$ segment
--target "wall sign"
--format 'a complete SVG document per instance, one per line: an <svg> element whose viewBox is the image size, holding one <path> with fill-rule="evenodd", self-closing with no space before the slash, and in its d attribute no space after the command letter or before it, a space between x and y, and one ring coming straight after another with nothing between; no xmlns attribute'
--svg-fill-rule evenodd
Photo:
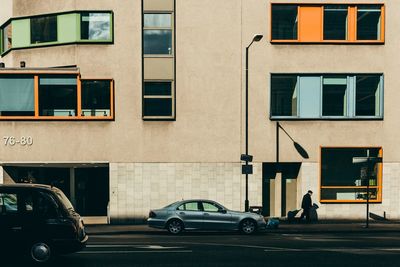
<svg viewBox="0 0 400 267"><path fill-rule="evenodd" d="M4 143L2 143L6 146L14 146L18 145L23 146L29 146L33 145L33 137L29 136L22 136L18 138L19 137L11 136L3 136Z"/></svg>

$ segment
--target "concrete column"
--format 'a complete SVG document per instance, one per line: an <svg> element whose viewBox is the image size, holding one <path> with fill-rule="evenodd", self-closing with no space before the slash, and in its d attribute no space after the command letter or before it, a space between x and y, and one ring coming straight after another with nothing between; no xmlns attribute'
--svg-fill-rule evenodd
<svg viewBox="0 0 400 267"><path fill-rule="evenodd" d="M74 207L76 207L76 203L75 186L75 168L71 167L73 168L70 168L70 200Z"/></svg>
<svg viewBox="0 0 400 267"><path fill-rule="evenodd" d="M4 182L4 177L3 179L4 173L3 168L4 167L0 166L0 184L3 184Z"/></svg>
<svg viewBox="0 0 400 267"><path fill-rule="evenodd" d="M274 216L280 217L281 215L281 207L282 203L281 199L282 195L282 173L276 173L275 182L275 203L274 212Z"/></svg>

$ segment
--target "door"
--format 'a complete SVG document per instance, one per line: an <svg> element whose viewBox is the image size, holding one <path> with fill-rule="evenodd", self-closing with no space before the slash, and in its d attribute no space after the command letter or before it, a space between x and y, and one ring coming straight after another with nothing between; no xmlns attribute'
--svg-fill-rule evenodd
<svg viewBox="0 0 400 267"><path fill-rule="evenodd" d="M203 216L203 212L199 202L195 201L191 201L193 202L187 202L178 207L177 211L176 212L178 216L184 223L184 227L187 229L200 229L202 228Z"/></svg>
<svg viewBox="0 0 400 267"><path fill-rule="evenodd" d="M212 202L204 201L205 202L201 202L202 206L203 214L203 228L205 229L216 230L229 230L233 228L234 228L232 221L232 215L228 213L226 209L216 203Z"/></svg>
<svg viewBox="0 0 400 267"><path fill-rule="evenodd" d="M19 244L23 237L22 230L21 206L18 193L16 192L8 190L6 191L0 192L0 233L2 241L2 245L5 245L13 247Z"/></svg>

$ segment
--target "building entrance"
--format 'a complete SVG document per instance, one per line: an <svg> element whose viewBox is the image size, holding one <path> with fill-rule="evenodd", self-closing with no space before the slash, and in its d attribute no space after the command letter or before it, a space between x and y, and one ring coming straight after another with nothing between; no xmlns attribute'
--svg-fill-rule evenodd
<svg viewBox="0 0 400 267"><path fill-rule="evenodd" d="M2 166L3 170L3 183L34 183L52 185L61 189L70 200L79 214L86 217L106 217L109 198L109 169L108 164L73 164L6 164Z"/></svg>
<svg viewBox="0 0 400 267"><path fill-rule="evenodd" d="M286 216L287 212L291 210L298 209L297 204L297 191L298 185L297 180L301 164L298 162L287 162L281 163L271 162L265 162L263 165L263 180L262 197L263 207L262 214L265 216L281 217Z"/></svg>

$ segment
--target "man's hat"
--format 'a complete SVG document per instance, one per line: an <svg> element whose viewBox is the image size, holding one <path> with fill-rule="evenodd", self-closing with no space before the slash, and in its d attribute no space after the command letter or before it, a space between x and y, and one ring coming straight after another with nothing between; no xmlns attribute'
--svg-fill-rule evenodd
<svg viewBox="0 0 400 267"><path fill-rule="evenodd" d="M308 190L308 193L314 194L313 193L311 190Z"/></svg>

